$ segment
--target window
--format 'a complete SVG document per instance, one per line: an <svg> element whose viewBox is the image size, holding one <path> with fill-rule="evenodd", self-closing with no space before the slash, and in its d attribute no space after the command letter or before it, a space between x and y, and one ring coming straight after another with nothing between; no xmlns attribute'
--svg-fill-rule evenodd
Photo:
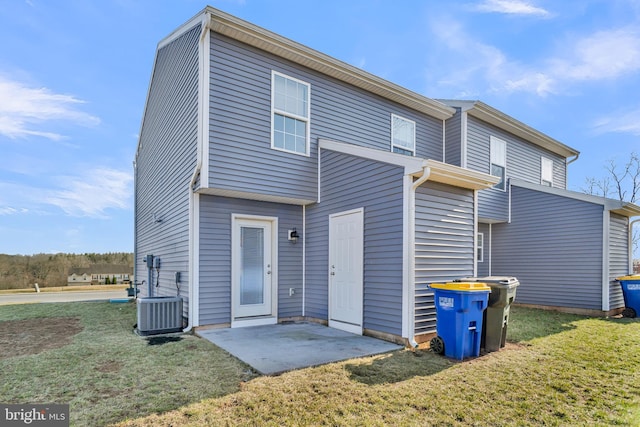
<svg viewBox="0 0 640 427"><path fill-rule="evenodd" d="M492 136L490 139L490 174L501 178L501 181L493 187L505 191L506 173L506 142Z"/></svg>
<svg viewBox="0 0 640 427"><path fill-rule="evenodd" d="M553 160L547 158L541 157L541 184L545 186L552 187L553 185Z"/></svg>
<svg viewBox="0 0 640 427"><path fill-rule="evenodd" d="M483 247L484 237L483 233L478 233L477 235L476 250L476 260L479 262L483 262Z"/></svg>
<svg viewBox="0 0 640 427"><path fill-rule="evenodd" d="M411 156L415 156L415 131L416 127L415 122L401 117L394 114L391 115L392 143L391 142L392 152Z"/></svg>
<svg viewBox="0 0 640 427"><path fill-rule="evenodd" d="M310 88L309 84L273 71L272 76L272 148L304 155L309 155L310 125L309 121L310 111Z"/></svg>

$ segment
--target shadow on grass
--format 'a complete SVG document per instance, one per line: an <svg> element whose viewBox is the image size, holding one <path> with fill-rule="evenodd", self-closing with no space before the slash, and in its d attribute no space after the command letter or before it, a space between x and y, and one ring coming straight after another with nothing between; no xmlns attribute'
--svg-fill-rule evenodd
<svg viewBox="0 0 640 427"><path fill-rule="evenodd" d="M147 338L147 345L151 346L160 345L173 342L178 342L182 340L182 337L178 336L156 336L158 337L153 337Z"/></svg>
<svg viewBox="0 0 640 427"><path fill-rule="evenodd" d="M345 369L350 373L350 379L369 385L376 385L401 382L415 377L432 375L442 371L456 364L457 362L434 353L429 350L418 350L414 351L406 350L400 350L374 359L369 363L357 363L345 365Z"/></svg>
<svg viewBox="0 0 640 427"><path fill-rule="evenodd" d="M512 306L510 310L509 321L507 332L507 340L513 342L524 342L553 335L564 332L576 329L576 325L573 322L590 318L585 316L560 312L516 306Z"/></svg>

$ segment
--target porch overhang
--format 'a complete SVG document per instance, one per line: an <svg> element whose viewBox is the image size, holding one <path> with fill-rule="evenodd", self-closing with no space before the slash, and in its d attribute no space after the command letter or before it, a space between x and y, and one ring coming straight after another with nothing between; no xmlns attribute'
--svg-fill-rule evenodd
<svg viewBox="0 0 640 427"><path fill-rule="evenodd" d="M494 186L500 182L500 177L495 176L480 172L429 159L423 161L423 165L430 169L429 181L436 182L462 188L474 190L480 190L490 188ZM412 174L413 177L418 178L422 176L423 170Z"/></svg>

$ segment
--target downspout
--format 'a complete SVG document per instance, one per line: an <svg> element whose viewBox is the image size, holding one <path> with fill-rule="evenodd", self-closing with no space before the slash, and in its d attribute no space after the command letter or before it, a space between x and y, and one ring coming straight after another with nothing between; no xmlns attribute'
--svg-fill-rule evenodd
<svg viewBox="0 0 640 427"><path fill-rule="evenodd" d="M629 225L628 234L628 245L629 267L629 274L632 275L634 274L633 267L633 225L638 222L640 222L640 218L636 218L635 220L630 221Z"/></svg>
<svg viewBox="0 0 640 427"><path fill-rule="evenodd" d="M197 180L201 172L202 168L204 152L203 151L204 139L209 136L204 134L204 128L203 124L206 116L204 113L206 106L202 104L199 92L198 119L197 158L197 162L190 181L188 190L189 196L189 277L188 296L189 302L188 319L188 323L183 332L190 332L194 324L194 306L199 303L194 298L195 294L194 285L196 276L198 272L197 264L195 260L199 255L199 244L196 246L196 222L200 219L195 214L195 191ZM202 61L204 49L209 46L204 46L206 36L211 30L211 13L206 13L203 18L203 24L198 44L199 56L199 91L205 90L203 80L207 73L208 65ZM210 81L207 77L206 82Z"/></svg>
<svg viewBox="0 0 640 427"><path fill-rule="evenodd" d="M409 278L409 295L411 299L411 302L409 306L411 327L410 326L408 337L409 342L412 347L417 348L418 344L415 339L415 260L415 193L418 187L428 180L430 176L431 170L429 166L423 166L422 172L422 176L412 184L409 196L410 198L409 207L410 211L409 216Z"/></svg>
<svg viewBox="0 0 640 427"><path fill-rule="evenodd" d="M133 241L134 249L134 270L133 274L134 294L134 302L137 298L137 283L136 279L137 271L137 234L137 189L137 152L136 154L136 160L133 161L134 179L134 243Z"/></svg>
<svg viewBox="0 0 640 427"><path fill-rule="evenodd" d="M507 178L508 194L508 224L510 224L512 219L512 191L511 178Z"/></svg>
<svg viewBox="0 0 640 427"><path fill-rule="evenodd" d="M565 168L565 190L568 186L567 184L568 182L568 167L569 165L579 159L580 153L577 153L572 160L565 160L566 163Z"/></svg>
<svg viewBox="0 0 640 427"><path fill-rule="evenodd" d="M306 205L302 205L302 218L303 222L302 227L302 273L302 316L304 319L306 312L305 308L306 298Z"/></svg>

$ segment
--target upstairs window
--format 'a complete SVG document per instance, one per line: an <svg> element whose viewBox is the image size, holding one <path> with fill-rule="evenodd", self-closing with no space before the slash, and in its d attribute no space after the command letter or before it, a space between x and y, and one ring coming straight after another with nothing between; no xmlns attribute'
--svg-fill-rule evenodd
<svg viewBox="0 0 640 427"><path fill-rule="evenodd" d="M309 120L310 114L310 84L273 71L272 76L272 148L303 155L309 155L310 124Z"/></svg>
<svg viewBox="0 0 640 427"><path fill-rule="evenodd" d="M553 160L547 158L541 157L541 184L545 186L552 187L553 185Z"/></svg>
<svg viewBox="0 0 640 427"><path fill-rule="evenodd" d="M490 139L490 174L501 178L501 181L493 187L504 191L506 187L506 142L492 136Z"/></svg>
<svg viewBox="0 0 640 427"><path fill-rule="evenodd" d="M394 114L391 115L392 143L391 142L392 152L411 156L415 156L415 133L416 127L415 122L401 117Z"/></svg>

